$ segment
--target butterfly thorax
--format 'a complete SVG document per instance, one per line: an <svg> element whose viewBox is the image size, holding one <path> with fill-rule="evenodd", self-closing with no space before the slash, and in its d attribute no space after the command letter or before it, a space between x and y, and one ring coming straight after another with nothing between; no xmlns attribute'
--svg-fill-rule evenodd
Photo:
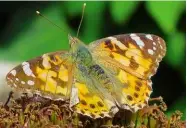
<svg viewBox="0 0 187 128"><path fill-rule="evenodd" d="M75 38L70 38L70 44L71 48L70 52L72 56L71 58L72 58L73 63L87 66L90 65L91 65L91 64L93 60L92 61L92 56L89 50L85 44L78 39L74 37Z"/></svg>
<svg viewBox="0 0 187 128"><path fill-rule="evenodd" d="M76 38L70 38L71 49L70 51L72 54L72 58L73 62L78 70L78 72L79 72L77 77L81 77L82 75L82 78L77 78L81 81L84 81L85 79L89 79L89 77L93 79L93 78L97 81L104 86L108 86L106 85L110 84L110 80L107 74L102 67L95 63L93 59L91 58L93 58L91 53L85 44L78 39ZM86 78L83 77L87 76L86 77Z"/></svg>

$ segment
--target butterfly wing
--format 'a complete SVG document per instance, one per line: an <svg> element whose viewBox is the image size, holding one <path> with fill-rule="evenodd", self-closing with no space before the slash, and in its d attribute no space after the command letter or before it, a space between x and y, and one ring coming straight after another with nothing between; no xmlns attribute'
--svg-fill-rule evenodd
<svg viewBox="0 0 187 128"><path fill-rule="evenodd" d="M62 51L59 52L49 53L48 53L36 58L29 61L26 61L19 65L13 69L8 73L6 78L9 85L14 88L23 90L29 92L27 91L34 93L53 99L61 99L68 98L70 91L69 91L71 87L72 83L72 78L71 65L67 63L66 52Z"/></svg>
<svg viewBox="0 0 187 128"><path fill-rule="evenodd" d="M122 108L128 109L134 112L143 107L147 104L149 98L152 91L152 83L150 77L155 74L159 64L166 52L166 48L164 40L157 36L148 34L129 34L127 35L119 35L102 39L95 41L89 45L89 47L96 62L105 69L105 71L111 72L110 79L113 79L115 85L113 89L120 88L116 90L121 90L121 94L122 95L113 95L115 99L120 99L118 101ZM116 81L120 81L121 84L117 84ZM113 92L113 94L120 93L120 92Z"/></svg>
<svg viewBox="0 0 187 128"><path fill-rule="evenodd" d="M29 61L24 62L13 69L8 73L6 78L9 85L14 88L23 91L30 92L34 94L38 94L44 97L55 100L61 100L70 99L70 109L81 114L86 115L92 118L100 118L110 116L108 112L110 111L113 106L113 111L117 109L116 107L114 110L114 104L96 92L95 85L96 84L91 82L92 78L85 77L85 82L81 82L75 79L82 74L74 72L76 70L75 66L68 63L67 58L70 56L61 57L67 53L60 51L62 52L48 53L36 58Z"/></svg>
<svg viewBox="0 0 187 128"><path fill-rule="evenodd" d="M88 88L88 83L86 83L75 80L74 87L72 89L72 93L74 89L77 89L77 93L75 97L74 97L70 99L70 101L76 99L74 98L77 97L79 98L79 102L76 102L78 103L71 106L70 106L72 110L77 112L83 115L86 115L92 118L97 118L110 117L114 115L118 110L118 109L114 103L109 100L108 99L108 98L102 96L100 91L99 95L98 93L94 93L96 92L94 91L98 89L91 90L93 89ZM92 83L92 86L94 86L94 83Z"/></svg>
<svg viewBox="0 0 187 128"><path fill-rule="evenodd" d="M129 111L135 112L140 109L147 105L152 91L152 84L151 80L145 80L137 77L129 73L122 69L121 69L115 65L104 60L103 59L101 63L99 60L98 64L103 67L103 68L107 73L109 77L112 82L113 86L111 86L111 95L115 98L118 103L118 106L124 109L131 110Z"/></svg>
<svg viewBox="0 0 187 128"><path fill-rule="evenodd" d="M160 62L164 56L166 51L166 48L165 43L163 39L157 36L148 34L126 34L124 35L119 35L106 38L95 41L89 45L89 47L96 59L97 58L104 57L104 56L112 58L113 61L117 61L125 71L140 78L145 79L149 78L153 75L155 74Z"/></svg>

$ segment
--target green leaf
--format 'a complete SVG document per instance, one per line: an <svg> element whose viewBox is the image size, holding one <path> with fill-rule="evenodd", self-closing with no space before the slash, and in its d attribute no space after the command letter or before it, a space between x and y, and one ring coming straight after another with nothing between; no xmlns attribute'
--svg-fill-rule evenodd
<svg viewBox="0 0 187 128"><path fill-rule="evenodd" d="M119 2L115 1L112 1L110 4L111 9L110 9L112 16L115 21L116 22L120 24L121 24L127 21L131 15L135 12L139 2L129 1L119 1L121 2L117 1Z"/></svg>
<svg viewBox="0 0 187 128"><path fill-rule="evenodd" d="M171 33L176 31L176 26L179 19L182 13L185 9L185 1L147 1L146 3L146 7L148 11L150 14L158 24L163 31L167 34Z"/></svg>
<svg viewBox="0 0 187 128"><path fill-rule="evenodd" d="M169 36L168 35L167 48L166 59L168 63L175 67L180 67L181 63L182 63L184 58L185 58L185 35L182 33L175 33L173 34Z"/></svg>
<svg viewBox="0 0 187 128"><path fill-rule="evenodd" d="M48 52L52 52L54 51L67 49L69 47L67 34L58 28L54 26L44 19L35 15L35 17L30 17L31 22L28 23L29 25L23 29L17 34L16 38L12 39L10 44L12 44L10 47L5 50L7 51L0 51L0 57L5 59L17 61L21 61L30 59ZM60 6L56 5L51 6L48 8L42 11L43 14L56 24L60 26L64 29L66 30L70 30L65 22L65 17L66 16L62 15ZM17 19L20 20L22 19Z"/></svg>

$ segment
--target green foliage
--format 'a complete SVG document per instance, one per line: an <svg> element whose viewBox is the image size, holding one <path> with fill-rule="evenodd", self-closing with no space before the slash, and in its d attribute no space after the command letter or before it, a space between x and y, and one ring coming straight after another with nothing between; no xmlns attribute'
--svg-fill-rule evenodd
<svg viewBox="0 0 187 128"><path fill-rule="evenodd" d="M166 56L167 62L171 64L172 66L176 67L180 67L183 61L184 61L183 59L185 56L185 48L186 50L185 45L186 47L185 41L185 37L184 33L183 33L177 32L179 33L175 33L168 36L168 41L169 43L167 49L168 49L167 52Z"/></svg>
<svg viewBox="0 0 187 128"><path fill-rule="evenodd" d="M85 25L81 27L80 34L80 38L81 36L82 35L86 35L82 38L81 38L85 43L89 43L91 41L96 39L101 33L101 29L100 29L102 25L102 16L105 5L105 2L97 2L91 1L93 2L87 2L86 9L84 17L84 20L82 25ZM65 5L67 8L68 15L70 15L72 17L79 15L81 15L82 11L82 8L81 8L84 2L66 2ZM77 28L73 28L76 30L77 30ZM77 26L78 28L78 23ZM75 35L75 32L74 33Z"/></svg>
<svg viewBox="0 0 187 128"><path fill-rule="evenodd" d="M82 35L84 35L83 37L83 41L88 44L89 43L95 40L99 38L97 37L103 38L99 36L102 34L102 29L104 29L104 23L102 22L103 18L104 9L105 9L106 2L98 2L100 3L93 1L95 2L88 2L87 4L87 8L89 5L89 9L88 7L87 10L89 12L84 13L86 14L85 16L84 27L85 27L83 31L82 30Z"/></svg>
<svg viewBox="0 0 187 128"><path fill-rule="evenodd" d="M177 23L181 15L181 14L185 9L185 1L181 2L165 1L166 2L161 1L157 2L153 1L148 1L146 2L148 11L150 14L159 25L162 30L167 34L169 34L175 32L176 30Z"/></svg>
<svg viewBox="0 0 187 128"><path fill-rule="evenodd" d="M23 29L23 31L19 32L16 37L13 41L12 45L5 51L1 51L1 55L0 53L1 58L7 58L11 60L17 60L21 61L29 59L47 52L48 51L55 51L69 48L67 34L62 31L59 29L53 26L47 21L40 17L36 15L35 16L31 21L29 24L31 24L27 29ZM60 24L61 27L66 30L70 30L70 29L65 22L65 18L61 12L59 6L55 5L57 6L52 6L43 11L42 13L46 15L51 18L53 22L57 24ZM15 54L16 52L16 56L14 56Z"/></svg>
<svg viewBox="0 0 187 128"><path fill-rule="evenodd" d="M111 9L110 10L113 18L115 22L120 24L124 24L126 20L130 19L130 17L135 11L137 7L139 2L137 1L138 2L130 1L125 2L121 1L119 2L115 1L112 1L110 4Z"/></svg>
<svg viewBox="0 0 187 128"><path fill-rule="evenodd" d="M68 9L66 10L68 14L69 15L72 17L73 17L80 14L82 11L82 4L83 6L84 2L66 2L63 4L62 5L62 9L64 6L63 5L65 4L65 7Z"/></svg>

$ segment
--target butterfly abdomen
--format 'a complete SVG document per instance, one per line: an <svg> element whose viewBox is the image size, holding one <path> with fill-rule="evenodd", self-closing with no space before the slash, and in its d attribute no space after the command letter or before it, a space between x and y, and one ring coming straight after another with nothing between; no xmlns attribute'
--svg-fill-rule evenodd
<svg viewBox="0 0 187 128"><path fill-rule="evenodd" d="M98 76L104 74L105 73L103 69L98 65L93 65L91 66L90 67L90 71L96 73Z"/></svg>
<svg viewBox="0 0 187 128"><path fill-rule="evenodd" d="M90 74L94 75L97 79L98 80L100 81L102 85L107 86L111 83L111 81L106 73L99 65L95 64L89 67L90 72L89 70Z"/></svg>

